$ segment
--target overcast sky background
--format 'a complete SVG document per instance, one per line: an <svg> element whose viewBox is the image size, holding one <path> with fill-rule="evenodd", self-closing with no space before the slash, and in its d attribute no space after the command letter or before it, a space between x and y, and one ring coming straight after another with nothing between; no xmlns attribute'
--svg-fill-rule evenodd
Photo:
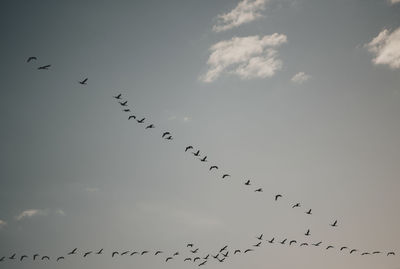
<svg viewBox="0 0 400 269"><path fill-rule="evenodd" d="M263 232L265 239L295 239L299 242L323 242L322 247L303 247L264 243L255 252L228 258L225 263L208 262L204 268L378 268L399 269L400 207L400 2L393 0L277 0L235 1L231 0L183 1L35 1L5 0L0 4L1 54L0 141L0 258L15 253L29 255L29 261L2 261L0 268L188 268L195 265L182 260L190 256L185 244L191 242L198 246L202 256L216 252L226 244L242 250L258 242L255 237ZM155 129L148 130L131 120L112 96L122 92L134 114L155 125ZM166 252L160 257L149 256L110 258L112 250L158 250ZM183 149L191 144L209 159L205 164ZM77 246L79 255L56 264L54 258L65 254ZM51 255L53 262L33 262L31 257L35 253ZM82 258L82 252L104 248L105 255ZM339 246L360 249L358 255L337 251ZM360 256L360 251L383 251L384 255ZM163 259L177 250L182 255L167 263ZM170 131L174 139L169 142L160 138L163 131ZM50 70L36 70L39 65L51 64ZM218 171L207 171L212 163L220 166ZM86 77L89 83L83 87L77 82ZM230 173L232 177L222 182L222 173ZM25 63L28 56L36 56L39 60ZM284 194L278 202L273 201L276 193ZM335 229L329 226L336 218L339 226ZM290 207L299 201L303 207L296 209ZM387 251L396 251L396 256L386 257ZM307 229L311 229L311 237L303 236ZM252 181L251 187L242 184L248 179ZM336 249L324 250L331 243ZM314 209L310 217L303 212ZM261 186L265 192L254 193Z"/></svg>

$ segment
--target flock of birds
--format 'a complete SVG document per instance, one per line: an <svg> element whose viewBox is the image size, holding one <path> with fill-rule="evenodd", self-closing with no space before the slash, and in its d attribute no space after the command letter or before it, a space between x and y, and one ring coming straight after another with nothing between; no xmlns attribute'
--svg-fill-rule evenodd
<svg viewBox="0 0 400 269"><path fill-rule="evenodd" d="M224 262L233 252L233 256L240 254L245 254L259 249L264 241L269 245L276 243L283 245L303 247L311 246L318 247L324 247L325 250L336 249L340 252L346 251L350 254L358 253L362 256L371 255L378 255L395 256L395 251L361 251L358 249L345 246L335 246L330 244L324 245L322 241L314 242L304 242L286 238L278 240L274 237L264 240L262 234L255 238L259 241L247 248L241 249L229 249L228 244L215 253L206 253L202 255L198 254L199 248L195 248L192 243L187 244L190 256L185 255L181 255L179 251L175 251L168 255L162 255L167 252L161 250L151 251L147 250L139 251L131 251L127 250L121 251L111 251L109 254L114 258L125 256L136 256L150 255L154 252L154 256L163 257L166 263L181 256L184 262L191 262L199 266L205 265L208 261L212 259L218 262ZM96 251L85 251L78 253L78 249L76 248L64 255L52 258L51 260L50 256L35 254L31 256L32 260L37 261L46 261L53 260L60 262L71 256L81 256L86 259L88 256L105 254L104 249ZM118 102L124 112L129 113L128 120L135 120L137 124L141 124L146 129L152 129L156 128L155 123L148 123L145 117L138 118L131 110L128 105L128 101L123 99L122 94L113 96ZM184 152L189 153L196 157L203 163L208 162L208 156L201 153L200 149L195 149L191 144L185 147ZM19 256L15 253L7 257L4 256L0 258L0 262L18 260L22 262L31 258L26 254ZM161 138L165 140L174 140L170 131L162 131ZM213 164L209 166L208 171L220 170L218 165ZM285 195L277 193L273 196L274 201L280 200ZM49 64L37 67L40 70L48 70L52 66ZM232 176L228 173L221 173L221 179L226 180ZM292 209L302 207L301 203L297 202L290 205ZM243 183L244 186L254 186L253 182L247 179ZM259 187L254 187L254 192L259 193L263 193L263 188ZM86 85L88 81L88 77L77 82L82 85ZM338 227L338 220L335 220L329 224L332 227ZM27 59L27 62L37 61L37 57L32 56ZM310 208L303 213L308 215L312 215L312 209ZM311 236L310 228L303 235L307 237Z"/></svg>

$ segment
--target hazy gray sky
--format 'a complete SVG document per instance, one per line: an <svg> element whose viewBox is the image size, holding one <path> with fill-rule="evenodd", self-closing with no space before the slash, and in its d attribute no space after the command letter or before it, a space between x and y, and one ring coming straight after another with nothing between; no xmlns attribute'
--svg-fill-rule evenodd
<svg viewBox="0 0 400 269"><path fill-rule="evenodd" d="M395 0L349 0L327 1L316 0L104 1L34 1L4 0L0 9L1 49L0 150L0 258L5 256L0 268L187 268L198 264L183 262L183 257L192 257L185 244L193 242L202 256L216 252L226 244L230 246L230 256L223 264L211 259L203 268L379 268L398 269L400 262L400 179L400 2ZM131 120L112 96L121 93L136 117L146 117L144 125ZM113 250L151 250L151 255L110 258ZM243 250L258 242L255 236L264 233L262 245L253 253L232 256L235 248ZM191 145L209 160L204 164L184 148ZM266 243L273 236L276 240L297 239L296 246ZM56 264L55 259L76 247L79 254ZM33 262L31 256L36 253L52 256L51 262ZM13 253L30 255L24 262L8 260ZM106 254L82 257L83 252L102 249ZM314 243L323 241L320 247L298 247L301 242ZM337 250L342 246L359 249L357 254ZM181 254L166 264L163 260L177 250ZM361 256L362 251L383 251L381 255ZM171 131L172 141L160 139L163 131ZM38 66L51 64L50 70L37 70ZM25 63L28 56L36 56L38 60ZM208 171L212 164L220 166L218 171ZM223 172L231 175L230 179L221 180ZM280 200L273 201L276 193L284 194ZM77 82L88 76L87 86ZM159 249L165 252L155 258L154 251ZM151 123L157 128L147 130L143 128ZM338 228L328 226L337 218ZM396 251L396 256L385 256L388 251ZM311 216L304 214L310 207L314 211ZM310 237L303 236L308 228L312 232ZM253 192L258 187L264 188L262 193ZM298 201L302 207L291 209ZM252 186L243 185L250 178ZM330 244L336 248L324 250Z"/></svg>

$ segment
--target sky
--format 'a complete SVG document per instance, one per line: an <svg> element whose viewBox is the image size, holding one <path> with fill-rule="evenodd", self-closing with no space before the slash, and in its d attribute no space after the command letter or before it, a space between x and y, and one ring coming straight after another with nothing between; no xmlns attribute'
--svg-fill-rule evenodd
<svg viewBox="0 0 400 269"><path fill-rule="evenodd" d="M400 0L295 0L75 1L42 1L4 0L0 9L1 48L0 109L1 124L0 141L0 260L0 268L196 268L208 253L215 255L226 244L229 255L222 263L210 257L203 268L340 268L363 269L376 268L399 269L400 265L400 194L400 121ZM50 261L32 261L35 253L50 256ZM130 251L126 256L111 257L112 251ZM201 261L189 262L183 258L201 256ZM145 119L143 124L127 117L131 115ZM255 251L233 255L234 249ZM129 255L134 251L151 251L144 255ZM162 133L169 131L172 140L163 139ZM360 255L372 251L383 252L375 255ZM75 247L78 254L67 255ZM48 70L36 69L51 64ZM103 255L93 254L103 248ZM171 261L164 261L178 251ZM78 83L87 77L85 86ZM8 259L16 252L16 260ZM310 244L322 241L319 247ZM128 100L126 108L119 105ZM208 170L215 164L219 169ZM32 55L38 58L27 62ZM54 261L63 255L65 260ZM337 219L337 227L330 226ZM93 251L84 258L83 253Z"/></svg>

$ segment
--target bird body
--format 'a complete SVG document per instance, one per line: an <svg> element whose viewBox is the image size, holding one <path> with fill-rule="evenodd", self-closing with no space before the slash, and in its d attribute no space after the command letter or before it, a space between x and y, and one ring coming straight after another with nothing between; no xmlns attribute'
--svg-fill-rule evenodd
<svg viewBox="0 0 400 269"><path fill-rule="evenodd" d="M81 81L78 82L82 85L86 85L88 80L88 78L86 78Z"/></svg>
<svg viewBox="0 0 400 269"><path fill-rule="evenodd" d="M95 253L98 254L102 254L103 248L101 249L97 252Z"/></svg>
<svg viewBox="0 0 400 269"><path fill-rule="evenodd" d="M251 185L250 182L250 180L247 180L244 184L248 186Z"/></svg>
<svg viewBox="0 0 400 269"><path fill-rule="evenodd" d="M142 250L141 255L143 255L147 253L149 252L147 251L143 251Z"/></svg>
<svg viewBox="0 0 400 269"><path fill-rule="evenodd" d="M291 207L293 208L300 207L300 203L296 203L296 204Z"/></svg>
<svg viewBox="0 0 400 269"><path fill-rule="evenodd" d="M289 243L290 246L295 243L297 243L297 241L295 240L291 240Z"/></svg>
<svg viewBox="0 0 400 269"><path fill-rule="evenodd" d="M200 266L204 265L204 264L208 261L204 261L197 266Z"/></svg>
<svg viewBox="0 0 400 269"><path fill-rule="evenodd" d="M306 214L311 215L312 213L312 209L309 209L306 213L305 211Z"/></svg>
<svg viewBox="0 0 400 269"><path fill-rule="evenodd" d="M263 189L261 188L259 188L254 191L256 192L263 192Z"/></svg>
<svg viewBox="0 0 400 269"><path fill-rule="evenodd" d="M172 257L167 257L165 261L165 262L169 262L168 261L174 258Z"/></svg>
<svg viewBox="0 0 400 269"><path fill-rule="evenodd" d="M285 239L279 243L284 244L286 244L284 243L288 240L286 239Z"/></svg>
<svg viewBox="0 0 400 269"><path fill-rule="evenodd" d="M310 236L310 230L309 228L305 234L306 236Z"/></svg>
<svg viewBox="0 0 400 269"><path fill-rule="evenodd" d="M163 253L163 251L156 251L155 254L156 255Z"/></svg>
<svg viewBox="0 0 400 269"><path fill-rule="evenodd" d="M230 176L229 174L224 174L222 177L223 179L227 177L231 177Z"/></svg>
<svg viewBox="0 0 400 269"><path fill-rule="evenodd" d="M61 257L58 257L56 261L58 262L59 261L66 258L62 257L64 256L59 256Z"/></svg>
<svg viewBox="0 0 400 269"><path fill-rule="evenodd" d="M121 253L120 256L122 256L127 254L131 251L125 251Z"/></svg>
<svg viewBox="0 0 400 269"><path fill-rule="evenodd" d="M146 118L142 118L142 119L136 121L139 123L143 123L145 119Z"/></svg>
<svg viewBox="0 0 400 269"><path fill-rule="evenodd" d="M319 246L322 242L321 241L319 242L311 245L315 246Z"/></svg>
<svg viewBox="0 0 400 269"><path fill-rule="evenodd" d="M20 261L24 260L22 259L29 257L27 255L23 255L20 257Z"/></svg>
<svg viewBox="0 0 400 269"><path fill-rule="evenodd" d="M197 152L194 152L193 155L196 156L196 157L200 155L200 150L197 150Z"/></svg>
<svg viewBox="0 0 400 269"><path fill-rule="evenodd" d="M149 129L154 128L154 125L152 124L149 125L145 127L145 129Z"/></svg>
<svg viewBox="0 0 400 269"><path fill-rule="evenodd" d="M113 252L112 253L112 257L116 256L114 255L119 255L119 252L115 251Z"/></svg>
<svg viewBox="0 0 400 269"><path fill-rule="evenodd" d="M37 57L33 56L32 56L28 58L26 62L28 63L33 60L37 60Z"/></svg>
<svg viewBox="0 0 400 269"><path fill-rule="evenodd" d="M252 246L255 247L259 247L261 244L261 242L258 243Z"/></svg>
<svg viewBox="0 0 400 269"><path fill-rule="evenodd" d="M330 226L335 227L337 227L337 220L336 220L331 224L330 225Z"/></svg>
<svg viewBox="0 0 400 269"><path fill-rule="evenodd" d="M254 250L252 249L247 249L243 252L246 253L247 253Z"/></svg>
<svg viewBox="0 0 400 269"><path fill-rule="evenodd" d="M262 240L263 236L263 234L259 235L261 236L255 237L259 240Z"/></svg>
<svg viewBox="0 0 400 269"><path fill-rule="evenodd" d="M190 149L193 149L193 146L188 146L185 148L185 152L186 152Z"/></svg>
<svg viewBox="0 0 400 269"><path fill-rule="evenodd" d="M272 243L273 243L275 239L276 238L273 238L267 242Z"/></svg>
<svg viewBox="0 0 400 269"><path fill-rule="evenodd" d="M131 118L136 119L136 116L134 115L130 115L128 118L128 120L133 119Z"/></svg>
<svg viewBox="0 0 400 269"><path fill-rule="evenodd" d="M117 96L113 96L115 99L120 100L122 95L123 94L118 94Z"/></svg>
<svg viewBox="0 0 400 269"><path fill-rule="evenodd" d="M163 138L167 135L170 135L170 132L165 132L162 134L162 138Z"/></svg>
<svg viewBox="0 0 400 269"><path fill-rule="evenodd" d="M128 101L123 101L125 102L120 102L118 103L122 106L127 106Z"/></svg>
<svg viewBox="0 0 400 269"><path fill-rule="evenodd" d="M216 165L212 166L208 169L211 171L213 169L218 169L218 166L214 166Z"/></svg>
<svg viewBox="0 0 400 269"><path fill-rule="evenodd" d="M46 65L38 67L38 70L47 70L52 66L50 65Z"/></svg>
<svg viewBox="0 0 400 269"><path fill-rule="evenodd" d="M40 259L43 260L45 259L50 260L50 257L48 256L44 256Z"/></svg>
<svg viewBox="0 0 400 269"><path fill-rule="evenodd" d="M281 197L283 196L281 194L277 194L276 196L275 194L275 201L276 201Z"/></svg>
<svg viewBox="0 0 400 269"><path fill-rule="evenodd" d="M207 156L205 156L201 159L199 160L202 162L207 162L206 158L207 160Z"/></svg>
<svg viewBox="0 0 400 269"><path fill-rule="evenodd" d="M84 257L83 255L84 258L93 252L91 251L84 253Z"/></svg>

